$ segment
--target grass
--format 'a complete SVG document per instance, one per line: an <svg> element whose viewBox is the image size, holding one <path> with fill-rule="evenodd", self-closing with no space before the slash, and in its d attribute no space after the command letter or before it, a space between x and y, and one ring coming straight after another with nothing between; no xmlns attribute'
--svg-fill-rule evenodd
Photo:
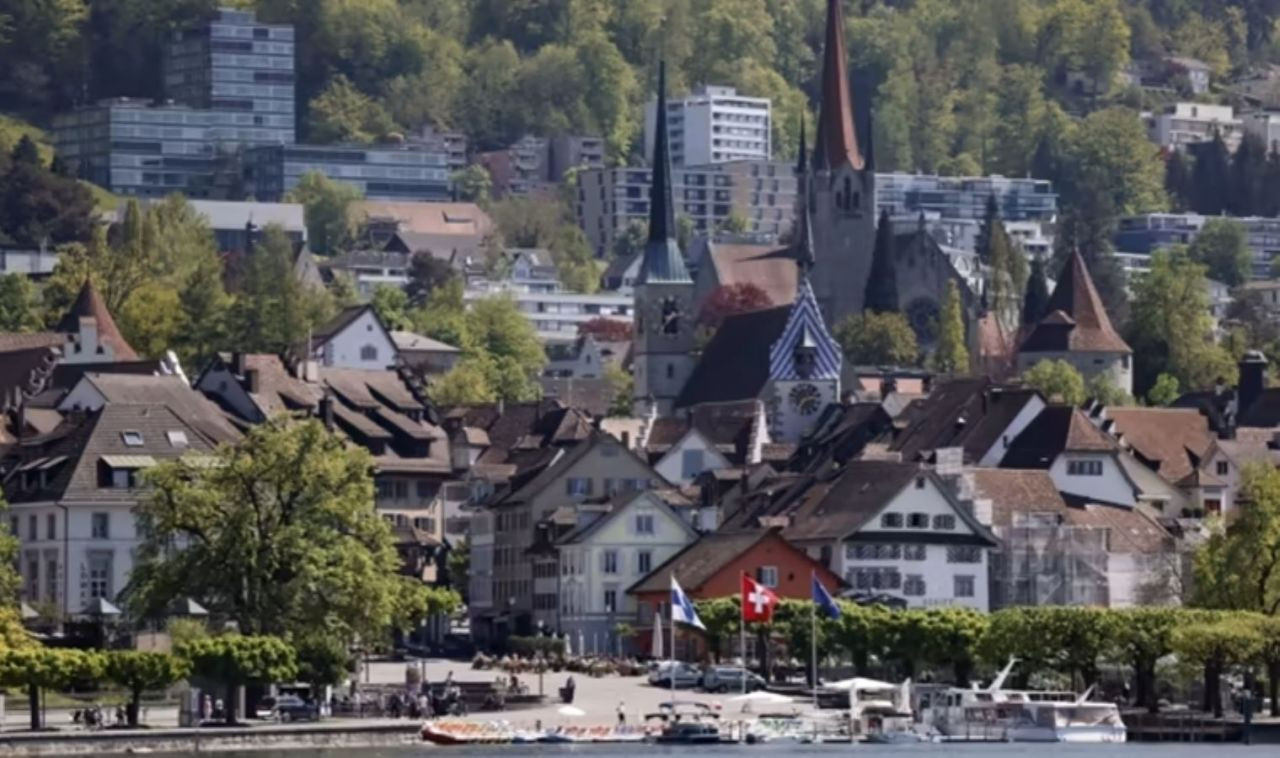
<svg viewBox="0 0 1280 758"><path fill-rule="evenodd" d="M44 707L48 709L79 708L95 704L103 706L129 702L129 694L123 690L104 690L90 693L67 693L52 691L43 691ZM6 711L29 711L29 702L25 692L12 688L5 700ZM177 704L177 699L168 697L165 692L143 693L142 705L151 707L173 705Z"/></svg>
<svg viewBox="0 0 1280 758"><path fill-rule="evenodd" d="M54 153L53 144L48 134L42 129L28 122L9 115L0 113L0 151L10 153L24 135L30 137L37 145L41 159L46 165L52 160ZM116 212L120 202L118 197L100 186L81 180L81 184L89 190L93 197L96 210L101 213Z"/></svg>

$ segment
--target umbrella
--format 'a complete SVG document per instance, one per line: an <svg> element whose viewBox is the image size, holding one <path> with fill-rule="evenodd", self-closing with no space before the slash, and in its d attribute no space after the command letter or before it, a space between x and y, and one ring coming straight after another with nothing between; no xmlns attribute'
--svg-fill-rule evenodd
<svg viewBox="0 0 1280 758"><path fill-rule="evenodd" d="M40 614L26 602L22 602L20 607L21 619L24 621L32 620L40 618Z"/></svg>
<svg viewBox="0 0 1280 758"><path fill-rule="evenodd" d="M572 635L566 633L564 637L564 643L565 645L564 654L566 658L573 657L574 653L572 643Z"/></svg>
<svg viewBox="0 0 1280 758"><path fill-rule="evenodd" d="M661 660L664 656L664 651L663 647L664 643L661 613L655 611L654 618L654 623L651 644L651 657L656 660Z"/></svg>
<svg viewBox="0 0 1280 758"><path fill-rule="evenodd" d="M578 633L577 645L576 649L579 656L586 656L585 634L580 627Z"/></svg>
<svg viewBox="0 0 1280 758"><path fill-rule="evenodd" d="M586 716L585 711L575 706L569 705L563 705L557 711L559 715L570 717L577 717Z"/></svg>
<svg viewBox="0 0 1280 758"><path fill-rule="evenodd" d="M887 682L861 677L854 677L849 679L827 683L824 686L829 689L840 690L879 690L883 691L896 690L898 686Z"/></svg>
<svg viewBox="0 0 1280 758"><path fill-rule="evenodd" d="M792 698L787 696L774 693L762 690L729 698L729 702L749 702L775 704L779 704L792 702Z"/></svg>

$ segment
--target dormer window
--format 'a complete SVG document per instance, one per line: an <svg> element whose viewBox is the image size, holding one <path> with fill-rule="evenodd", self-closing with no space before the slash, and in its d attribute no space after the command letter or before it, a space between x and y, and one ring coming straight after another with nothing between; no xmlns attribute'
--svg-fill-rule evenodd
<svg viewBox="0 0 1280 758"><path fill-rule="evenodd" d="M188 438L184 431L178 430L169 430L166 434L169 443L171 447L187 447L189 443Z"/></svg>

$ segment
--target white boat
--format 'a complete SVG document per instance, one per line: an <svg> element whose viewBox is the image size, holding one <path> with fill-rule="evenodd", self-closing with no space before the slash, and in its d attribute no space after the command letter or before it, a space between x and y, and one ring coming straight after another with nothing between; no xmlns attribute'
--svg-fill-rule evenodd
<svg viewBox="0 0 1280 758"><path fill-rule="evenodd" d="M1072 692L1005 689L1003 685L1016 661L1012 660L986 689L949 688L922 694L917 702L922 724L950 741L985 741L1103 743L1124 743L1127 738L1127 731L1116 704L1088 701L1093 689L1079 696Z"/></svg>

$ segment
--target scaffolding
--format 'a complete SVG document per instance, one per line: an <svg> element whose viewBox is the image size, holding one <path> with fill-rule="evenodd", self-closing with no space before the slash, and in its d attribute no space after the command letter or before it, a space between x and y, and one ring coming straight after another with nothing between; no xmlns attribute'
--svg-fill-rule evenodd
<svg viewBox="0 0 1280 758"><path fill-rule="evenodd" d="M1112 586L1121 578L1114 575L1109 545L1109 528L1093 526L1077 526L1063 523L1058 514L1023 514L1015 517L1014 525L994 529L1003 547L992 556L992 608L1020 605L1075 605L1109 607L1113 602L1113 594L1130 595L1124 588Z"/></svg>

